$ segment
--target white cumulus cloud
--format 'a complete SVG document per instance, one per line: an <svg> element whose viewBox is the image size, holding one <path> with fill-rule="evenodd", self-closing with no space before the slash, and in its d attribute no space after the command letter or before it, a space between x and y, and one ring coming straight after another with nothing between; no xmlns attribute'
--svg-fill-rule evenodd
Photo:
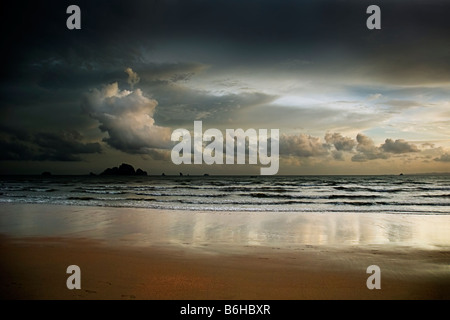
<svg viewBox="0 0 450 320"><path fill-rule="evenodd" d="M140 89L130 90L120 90L117 82L103 86L102 90L94 89L85 95L83 102L83 109L99 122L99 128L104 132L108 133L108 137L104 139L109 145L119 150L130 153L144 154L149 153L149 149L156 148L167 148L170 143L170 136L171 132L170 128L160 126L156 125L153 117L157 104L156 100L146 97ZM131 84L137 83L138 75L133 72L130 68L126 68Z"/></svg>

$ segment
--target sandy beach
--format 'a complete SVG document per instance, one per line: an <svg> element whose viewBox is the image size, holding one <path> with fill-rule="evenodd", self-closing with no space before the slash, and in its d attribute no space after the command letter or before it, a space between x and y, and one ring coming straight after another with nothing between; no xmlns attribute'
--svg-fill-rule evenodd
<svg viewBox="0 0 450 320"><path fill-rule="evenodd" d="M450 262L449 217L444 215L416 216L377 214L369 216L354 214L285 214L164 211L142 209L16 204L2 204L0 217L1 287L2 299L263 299L450 299ZM77 264L81 270L81 289L68 290L66 267ZM365 272L369 265L379 265L381 272L381 289L369 290L365 283L370 275Z"/></svg>

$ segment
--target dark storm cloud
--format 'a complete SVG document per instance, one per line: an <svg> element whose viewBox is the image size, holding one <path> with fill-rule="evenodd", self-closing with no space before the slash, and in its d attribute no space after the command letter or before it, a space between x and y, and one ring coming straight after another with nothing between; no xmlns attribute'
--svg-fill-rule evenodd
<svg viewBox="0 0 450 320"><path fill-rule="evenodd" d="M266 67L290 61L297 61L295 69L290 62L288 70L301 71L310 76L352 77L363 76L375 80L395 83L436 82L449 81L450 72L448 32L450 25L447 15L450 5L447 1L403 1L376 1L382 9L382 30L371 32L365 26L367 15L365 10L371 1L263 1L259 0L241 1L103 1L77 1L82 11L82 30L70 31L65 27L67 1L54 1L7 4L3 11L9 14L2 19L3 30L7 30L4 41L6 60L4 83L32 78L42 87L51 89L92 85L123 79L122 69L129 66L143 77L161 79L158 74L171 73L167 64L153 74L137 67L156 62L151 60L160 49L164 57L170 56L174 67L180 69L180 64L213 64L217 67L244 66L250 69ZM173 79L185 79L192 75L191 70L173 73Z"/></svg>
<svg viewBox="0 0 450 320"><path fill-rule="evenodd" d="M82 137L77 131L64 131L66 132L52 133L36 133L32 142L36 144L41 151L41 155L39 157L46 160L67 161L81 161L80 154L87 154L100 153L101 151L100 143L84 143L81 141Z"/></svg>
<svg viewBox="0 0 450 320"><path fill-rule="evenodd" d="M15 129L10 129L3 126L0 133L0 148L2 151L0 160L20 160L43 161L47 160L54 161L82 161L80 154L88 154L101 153L101 147L99 143L91 143L83 142L83 137L79 132L73 131L64 131L55 133L51 132L42 132L30 133Z"/></svg>
<svg viewBox="0 0 450 320"><path fill-rule="evenodd" d="M66 27L68 1L23 2L19 1L2 4L3 62L0 84L0 125L10 125L0 136L3 160L81 160L81 155L100 152L100 140L119 150L130 153L145 153L158 158L167 158L167 152L153 147L166 148L168 128L192 125L193 120L204 120L210 126L226 126L230 123L255 127L260 126L299 128L311 126L318 130L366 129L391 115L355 110L344 111L326 105L290 106L273 106L278 94L250 87L245 90L216 92L212 87L189 86L199 77L207 73L219 88L246 87L246 82L239 83L242 74L272 80L288 76L348 85L359 84L365 96L378 92L378 87L391 84L424 88L428 85L442 85L450 82L450 68L448 32L450 28L450 2L437 0L423 1L390 0L376 1L382 11L382 30L370 31L366 28L366 7L374 2L367 0L335 1L330 0L304 1L249 0L245 1L205 0L178 1L142 0L76 0L82 11L82 30L69 31ZM328 156L331 152L335 159L343 159L346 153L354 154L353 161L385 159L392 155L415 152L414 146L404 141L387 139L382 146L376 146L370 138L359 134L356 140L335 134L325 138L325 143L309 135L285 136L282 147L285 153L301 157ZM92 103L83 111L81 107L83 96L92 89L118 84L119 92L130 89L135 95L119 97L108 106L118 107L111 111L105 109L104 99L98 103ZM383 103L396 111L422 105L411 98L391 97ZM132 112L133 117L121 121L125 104L131 97L137 100L136 106L146 106ZM226 77L229 70L235 71L230 80L221 80L213 75L222 72ZM314 82L313 87L326 96L330 93ZM429 90L441 90L441 97L447 98L447 88L435 88ZM436 161L447 161L442 154Z"/></svg>
<svg viewBox="0 0 450 320"><path fill-rule="evenodd" d="M23 11L23 5L9 4L5 9L8 15L3 22L6 31L17 24L17 17L21 17L22 28L13 30L7 37L7 47L13 48L10 59L25 61L31 56L49 59L51 55L79 61L91 66L115 64L120 61L135 68L131 62L142 61L142 48L151 52L163 45L170 45L179 57L188 57L194 50L197 55L221 65L244 63L255 66L282 61L315 61L314 72L325 71L351 73L364 72L373 77L398 83L403 81L412 82L417 81L417 76L425 76L427 81L445 81L449 79L450 67L447 54L450 44L446 41L450 24L447 14L450 8L448 1L432 0L428 2L396 0L376 2L382 8L382 30L370 32L365 26L367 15L365 10L373 1L333 1L329 0L309 1L265 1L257 0L241 1L207 0L185 1L97 1L77 1L82 11L82 31L70 31L65 28L65 10L70 3L65 1L47 1L43 3L29 3Z"/></svg>

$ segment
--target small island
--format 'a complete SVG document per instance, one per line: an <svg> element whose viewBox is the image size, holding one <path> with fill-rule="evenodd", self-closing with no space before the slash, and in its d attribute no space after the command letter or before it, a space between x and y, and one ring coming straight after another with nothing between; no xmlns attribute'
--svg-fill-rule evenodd
<svg viewBox="0 0 450 320"><path fill-rule="evenodd" d="M133 166L125 163L123 163L118 167L108 168L103 171L100 175L112 175L131 176L147 176L147 172L139 168L136 171Z"/></svg>

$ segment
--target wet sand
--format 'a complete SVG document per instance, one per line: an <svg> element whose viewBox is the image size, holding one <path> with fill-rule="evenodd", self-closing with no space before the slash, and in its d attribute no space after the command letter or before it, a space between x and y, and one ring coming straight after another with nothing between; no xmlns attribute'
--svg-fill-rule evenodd
<svg viewBox="0 0 450 320"><path fill-rule="evenodd" d="M375 214L369 217L352 214L337 215L332 213L314 214L234 213L161 211L140 209L54 206L42 205L2 204L0 212L1 299L257 299L450 299L450 269L449 220L448 216L402 216ZM77 264L81 270L81 290L68 290L66 267ZM368 290L366 268L371 265L378 265L381 270L381 290Z"/></svg>

